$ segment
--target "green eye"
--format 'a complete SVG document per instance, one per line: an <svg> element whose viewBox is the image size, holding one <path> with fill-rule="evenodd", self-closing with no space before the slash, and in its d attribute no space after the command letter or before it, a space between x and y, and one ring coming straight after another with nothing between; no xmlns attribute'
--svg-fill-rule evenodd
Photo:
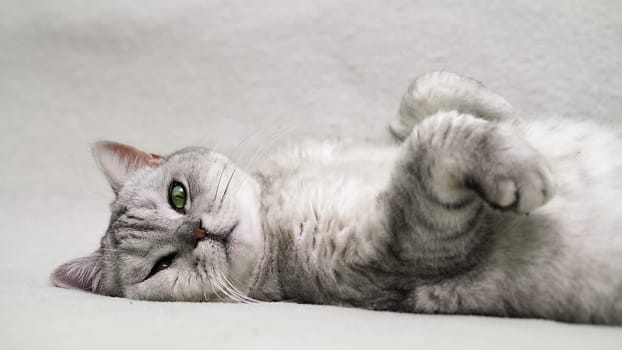
<svg viewBox="0 0 622 350"><path fill-rule="evenodd" d="M178 182L173 182L169 188L169 202L174 209L179 210L183 209L185 207L187 196L186 190L182 184Z"/></svg>

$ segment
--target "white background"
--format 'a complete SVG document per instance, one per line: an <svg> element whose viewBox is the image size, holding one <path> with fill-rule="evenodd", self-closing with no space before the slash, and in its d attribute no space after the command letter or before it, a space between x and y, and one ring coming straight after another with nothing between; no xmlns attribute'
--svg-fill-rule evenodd
<svg viewBox="0 0 622 350"><path fill-rule="evenodd" d="M305 137L382 137L406 87L413 77L431 70L446 69L477 78L509 100L528 119L557 114L571 118L591 118L618 124L622 113L622 1L608 1L371 1L303 1L271 0L258 1L0 0L0 347L4 349L104 349L133 347L149 349L268 348L420 348L526 348L593 349L622 348L622 329L567 325L552 322L454 316L429 316L373 312L341 308L287 304L241 305L168 303L149 303L103 297L50 287L47 276L59 263L94 250L106 227L112 194L90 157L89 146L96 139L109 139L129 143L162 155L189 144L207 145L232 156L242 166L250 166L280 143Z"/></svg>

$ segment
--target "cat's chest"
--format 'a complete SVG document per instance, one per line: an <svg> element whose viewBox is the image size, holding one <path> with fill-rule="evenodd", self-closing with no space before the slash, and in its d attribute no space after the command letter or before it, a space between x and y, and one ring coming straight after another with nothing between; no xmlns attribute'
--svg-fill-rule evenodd
<svg viewBox="0 0 622 350"><path fill-rule="evenodd" d="M350 145L324 142L290 150L277 156L273 181L264 201L270 208L267 215L273 229L302 242L312 244L322 238L342 236L355 233L357 223L372 210L378 195L388 183L397 149L389 146L379 147L368 145Z"/></svg>

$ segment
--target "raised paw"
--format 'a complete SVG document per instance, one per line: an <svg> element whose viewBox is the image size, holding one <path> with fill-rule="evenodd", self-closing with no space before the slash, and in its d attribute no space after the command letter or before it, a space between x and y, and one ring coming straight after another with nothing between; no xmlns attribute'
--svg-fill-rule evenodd
<svg viewBox="0 0 622 350"><path fill-rule="evenodd" d="M521 138L509 134L502 137L497 137L493 140L487 140L493 144L483 143L476 172L478 176L467 180L467 185L479 193L481 197L485 200L494 208L501 210L509 210L521 213L527 213L545 204L554 196L556 187L553 174L546 159L537 151Z"/></svg>

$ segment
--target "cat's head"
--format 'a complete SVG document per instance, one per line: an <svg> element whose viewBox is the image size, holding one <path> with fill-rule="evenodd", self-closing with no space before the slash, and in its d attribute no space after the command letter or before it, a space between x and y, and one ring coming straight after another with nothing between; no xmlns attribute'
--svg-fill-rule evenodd
<svg viewBox="0 0 622 350"><path fill-rule="evenodd" d="M259 186L254 179L235 166L223 155L198 147L186 148L165 157L143 152L130 146L109 142L97 142L93 148L93 155L117 196L111 205L111 218L107 231L101 240L99 249L90 255L69 261L56 269L52 275L52 281L56 286L86 290L100 294L150 300L189 300L193 301L220 300L240 301L245 299L256 276L263 253L264 242L259 215Z"/></svg>

